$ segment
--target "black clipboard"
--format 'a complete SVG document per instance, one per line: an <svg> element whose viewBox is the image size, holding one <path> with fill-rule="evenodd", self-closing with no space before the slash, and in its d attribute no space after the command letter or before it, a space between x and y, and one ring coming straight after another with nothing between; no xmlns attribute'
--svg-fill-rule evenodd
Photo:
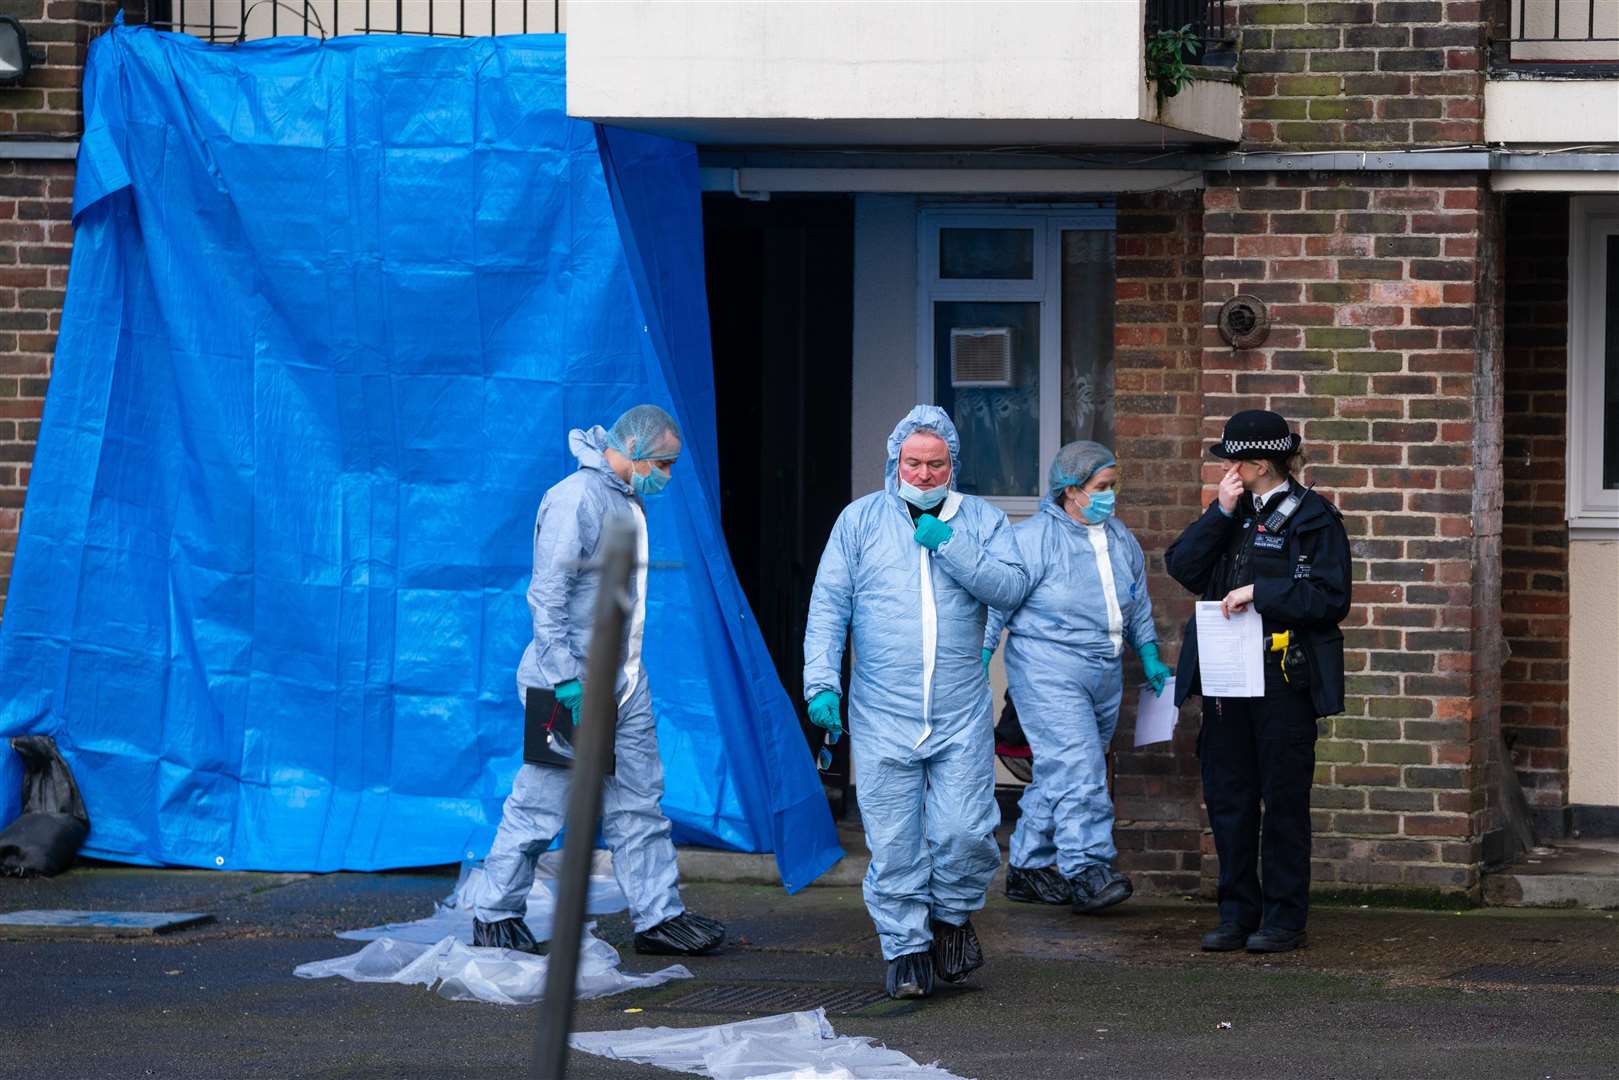
<svg viewBox="0 0 1619 1080"><path fill-rule="evenodd" d="M571 710L557 699L553 689L530 687L525 690L525 721L523 759L526 763L543 767L563 769L572 768L577 730ZM612 776L616 766L616 752L610 748L605 773Z"/></svg>

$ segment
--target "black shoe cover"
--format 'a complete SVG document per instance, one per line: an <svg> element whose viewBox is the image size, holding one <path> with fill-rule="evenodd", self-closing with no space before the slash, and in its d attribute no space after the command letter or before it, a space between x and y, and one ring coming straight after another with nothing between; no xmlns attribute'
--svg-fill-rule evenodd
<svg viewBox="0 0 1619 1080"><path fill-rule="evenodd" d="M505 948L545 956L545 950L533 935L522 918L512 917L488 923L473 919L473 945L479 947Z"/></svg>
<svg viewBox="0 0 1619 1080"><path fill-rule="evenodd" d="M634 943L636 953L651 955L698 955L710 953L718 948L725 939L726 929L722 923L688 912L683 912L646 931L636 933Z"/></svg>
<svg viewBox="0 0 1619 1080"><path fill-rule="evenodd" d="M958 927L939 920L931 920L931 929L933 936L931 953L935 970L939 978L948 983L959 983L970 973L983 965L984 960L981 946L970 920Z"/></svg>
<svg viewBox="0 0 1619 1080"><path fill-rule="evenodd" d="M928 997L932 992L934 987L934 968L931 953L926 951L903 954L889 961L885 984L889 998L900 999Z"/></svg>
<svg viewBox="0 0 1619 1080"><path fill-rule="evenodd" d="M1069 906L1072 902L1072 890L1068 882L1054 866L1031 869L1008 866L1005 884L1005 894L1009 900L1026 903L1038 903L1059 906Z"/></svg>
<svg viewBox="0 0 1619 1080"><path fill-rule="evenodd" d="M1073 896L1072 908L1076 913L1093 914L1122 902L1133 894L1133 886L1127 876L1118 873L1104 863L1085 866L1076 877L1070 880Z"/></svg>

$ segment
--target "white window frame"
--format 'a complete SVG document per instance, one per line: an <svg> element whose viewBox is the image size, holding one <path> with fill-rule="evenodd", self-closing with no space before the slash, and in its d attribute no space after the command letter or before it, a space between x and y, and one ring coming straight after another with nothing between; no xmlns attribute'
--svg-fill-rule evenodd
<svg viewBox="0 0 1619 1080"><path fill-rule="evenodd" d="M1605 345L1608 319L1619 318L1619 313L1606 311L1607 237L1619 234L1619 196L1572 196L1570 200L1566 478L1565 505L1572 539L1619 539L1619 490L1602 488L1605 386Z"/></svg>
<svg viewBox="0 0 1619 1080"><path fill-rule="evenodd" d="M1113 208L1057 205L992 208L926 209L918 214L917 401L927 404L937 402L934 303L938 301L1040 302L1039 365L1039 457L1036 474L1041 476L1061 445L1061 328L1062 232L1066 230L1112 231L1117 225ZM1032 280L939 278L939 231L944 228L1012 228L1026 225L1033 229L1035 254ZM1042 496L993 496L986 499L1009 515L1028 515L1037 511Z"/></svg>

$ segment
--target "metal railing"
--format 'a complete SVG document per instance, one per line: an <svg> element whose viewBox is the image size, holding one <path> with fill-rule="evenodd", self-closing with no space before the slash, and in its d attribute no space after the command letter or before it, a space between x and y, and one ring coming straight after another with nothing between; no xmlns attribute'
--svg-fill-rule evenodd
<svg viewBox="0 0 1619 1080"><path fill-rule="evenodd" d="M506 34L563 32L566 23L565 0L153 0L149 24L216 42L231 42L287 35L326 37L354 34L406 34L441 37L465 37Z"/></svg>
<svg viewBox="0 0 1619 1080"><path fill-rule="evenodd" d="M1228 13L1226 0L1146 0L1145 31L1149 37L1161 31L1175 31L1188 26L1200 42L1195 60L1204 64L1234 64L1236 59L1235 43L1236 31L1234 13Z"/></svg>
<svg viewBox="0 0 1619 1080"><path fill-rule="evenodd" d="M1501 0L1508 11L1497 10L1497 26L1508 34L1491 42L1491 61L1496 68L1523 69L1603 77L1619 74L1619 0Z"/></svg>

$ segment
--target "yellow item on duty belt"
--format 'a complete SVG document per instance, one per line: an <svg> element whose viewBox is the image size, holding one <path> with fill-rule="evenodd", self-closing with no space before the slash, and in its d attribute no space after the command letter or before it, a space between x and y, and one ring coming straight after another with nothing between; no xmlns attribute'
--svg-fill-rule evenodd
<svg viewBox="0 0 1619 1080"><path fill-rule="evenodd" d="M1270 635L1269 651L1282 654L1279 661L1285 682L1290 684L1290 677L1287 670L1286 656L1290 643L1290 631L1284 631L1279 633L1274 633Z"/></svg>

